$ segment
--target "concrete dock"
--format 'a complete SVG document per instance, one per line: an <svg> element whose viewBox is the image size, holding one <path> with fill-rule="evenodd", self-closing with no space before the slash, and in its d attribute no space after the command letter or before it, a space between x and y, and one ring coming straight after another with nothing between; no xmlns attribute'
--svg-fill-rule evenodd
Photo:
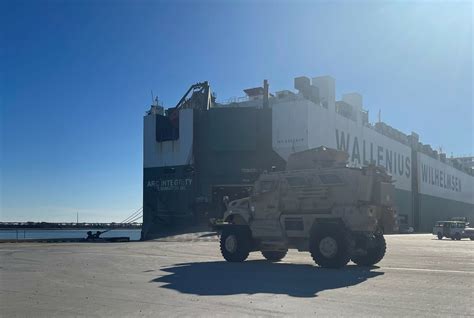
<svg viewBox="0 0 474 318"><path fill-rule="evenodd" d="M474 316L474 241L437 240L433 235L397 235L387 236L388 251L386 257L374 269L358 267L352 264L341 270L322 269L315 265L308 253L293 251L280 263L270 263L264 260L259 253L252 253L247 262L234 264L225 262L220 255L217 238L211 235L193 234L154 241L106 244L88 243L0 243L0 317L73 317L78 316L99 317L256 316L305 316L332 317L415 316L419 317Z"/></svg>

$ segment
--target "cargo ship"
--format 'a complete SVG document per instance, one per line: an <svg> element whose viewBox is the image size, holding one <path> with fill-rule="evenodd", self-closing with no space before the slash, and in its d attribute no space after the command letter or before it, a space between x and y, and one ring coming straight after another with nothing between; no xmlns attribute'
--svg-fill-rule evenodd
<svg viewBox="0 0 474 318"><path fill-rule="evenodd" d="M373 164L383 167L395 180L397 208L400 228L412 228L418 232L429 232L436 221L461 216L474 220L473 170L427 145L421 143L418 135L413 132L408 135L381 121L370 123L368 113L363 107L363 97L357 93L344 94L338 102L335 97L335 79L329 76L310 78L303 76L294 79L294 90L284 90L271 93L267 79L263 82L263 86L245 89L246 96L222 102L217 102L208 82L197 83L191 86L175 106L167 109L155 101L144 117L143 221L142 238L149 239L168 229L198 224L205 224L209 218L221 216L225 208L222 198L227 197L231 200L247 196L251 193L253 183L262 172L284 170L287 158L294 152L324 146L346 151L349 155L349 166L359 167Z"/></svg>

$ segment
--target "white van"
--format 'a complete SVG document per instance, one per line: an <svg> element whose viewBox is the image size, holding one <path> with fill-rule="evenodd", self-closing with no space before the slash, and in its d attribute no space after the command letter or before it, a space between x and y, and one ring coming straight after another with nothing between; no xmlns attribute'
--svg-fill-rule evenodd
<svg viewBox="0 0 474 318"><path fill-rule="evenodd" d="M450 238L453 240L461 240L465 235L464 231L466 227L466 222L460 221L438 221L433 229L433 235L436 235L440 241L443 237Z"/></svg>

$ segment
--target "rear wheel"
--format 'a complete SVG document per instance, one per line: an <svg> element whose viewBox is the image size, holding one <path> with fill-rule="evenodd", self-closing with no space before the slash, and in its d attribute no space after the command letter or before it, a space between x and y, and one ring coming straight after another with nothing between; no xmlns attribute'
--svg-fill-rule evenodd
<svg viewBox="0 0 474 318"><path fill-rule="evenodd" d="M367 249L367 253L364 255L357 255L352 257L352 261L358 265L363 266L371 266L381 261L385 255L386 249L386 242L382 234L378 234L373 237L374 243L373 241L373 246Z"/></svg>
<svg viewBox="0 0 474 318"><path fill-rule="evenodd" d="M313 232L310 243L310 252L313 259L319 266L329 268L339 268L344 266L350 261L350 246L348 236L346 232L343 228L337 225L318 225Z"/></svg>
<svg viewBox="0 0 474 318"><path fill-rule="evenodd" d="M461 234L460 233L456 233L454 237L456 240L461 240Z"/></svg>
<svg viewBox="0 0 474 318"><path fill-rule="evenodd" d="M261 252L264 257L269 261L273 262L277 262L281 260L286 256L287 252L287 250L283 251L263 251Z"/></svg>
<svg viewBox="0 0 474 318"><path fill-rule="evenodd" d="M439 232L437 235L437 236L440 241L443 237L442 233Z"/></svg>
<svg viewBox="0 0 474 318"><path fill-rule="evenodd" d="M223 230L220 239L220 247L221 253L225 260L231 262L243 262L248 256L250 252L251 244L251 236L250 231L247 227L241 226L236 227L230 227Z"/></svg>

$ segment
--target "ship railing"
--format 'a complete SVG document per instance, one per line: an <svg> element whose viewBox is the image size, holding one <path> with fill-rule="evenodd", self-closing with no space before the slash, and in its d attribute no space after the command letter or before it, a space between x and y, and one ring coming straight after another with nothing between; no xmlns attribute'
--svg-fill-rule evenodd
<svg viewBox="0 0 474 318"><path fill-rule="evenodd" d="M250 101L249 97L247 96L243 96L239 97L232 97L228 99L222 101L218 101L219 104L226 105L236 103L238 103Z"/></svg>

